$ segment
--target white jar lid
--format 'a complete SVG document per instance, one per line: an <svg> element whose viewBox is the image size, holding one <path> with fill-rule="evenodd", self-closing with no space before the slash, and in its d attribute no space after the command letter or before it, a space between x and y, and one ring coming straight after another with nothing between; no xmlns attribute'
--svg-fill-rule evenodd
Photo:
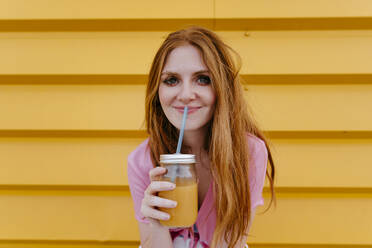
<svg viewBox="0 0 372 248"><path fill-rule="evenodd" d="M191 163L195 163L195 155L193 154L161 154L160 157L160 163L167 163L165 164L172 163L182 163L186 164Z"/></svg>

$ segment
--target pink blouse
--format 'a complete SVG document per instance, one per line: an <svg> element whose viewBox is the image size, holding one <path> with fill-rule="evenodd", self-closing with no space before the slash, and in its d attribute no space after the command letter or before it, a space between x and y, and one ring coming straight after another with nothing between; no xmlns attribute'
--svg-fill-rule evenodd
<svg viewBox="0 0 372 248"><path fill-rule="evenodd" d="M147 139L137 147L128 157L128 180L131 193L134 204L135 217L139 222L146 223L150 222L140 213L141 203L144 196L144 192L150 183L149 172L153 167L150 155L150 151L148 145L148 139ZM211 243L216 223L216 214L214 204L214 197L213 192L214 182L212 179L205 197L199 210L196 222L196 227L199 232L195 234L192 227L188 228L169 229L173 240L181 235L185 239L191 238L191 242L195 244L198 243L198 247L208 247ZM258 206L264 204L262 194L265 178L266 169L268 160L268 153L264 142L254 135L247 133L249 155L249 173L251 208L253 210Z"/></svg>

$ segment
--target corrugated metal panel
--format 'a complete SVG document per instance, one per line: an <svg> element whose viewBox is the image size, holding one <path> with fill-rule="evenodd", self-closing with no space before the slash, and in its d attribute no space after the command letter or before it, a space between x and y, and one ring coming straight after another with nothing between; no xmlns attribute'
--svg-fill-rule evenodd
<svg viewBox="0 0 372 248"><path fill-rule="evenodd" d="M5 213L0 224L0 247L129 247L138 247L139 237L129 192L126 171L126 157L146 136L142 126L144 111L143 107L144 87L152 57L167 33L188 24L198 24L216 30L224 40L239 52L243 60L242 75L245 80L246 97L257 119L272 140L274 157L277 162L278 207L256 217L249 240L250 247L307 248L342 247L372 247L372 183L371 176L372 160L369 154L372 149L372 69L372 5L369 0L260 1L228 0L175 2L72 0L53 2L42 0L0 0L0 212ZM265 199L269 196L265 187Z"/></svg>
<svg viewBox="0 0 372 248"><path fill-rule="evenodd" d="M142 76L147 74L155 52L164 39L166 32L28 32L2 32L0 36L0 51L2 55L0 74L2 76L57 76L77 75L92 76L100 75L110 77L119 75L123 77L122 83L132 83L126 78L135 75ZM243 61L242 74L247 77L254 76L282 76L293 77L302 75L323 76L337 75L340 80L342 76L369 76L370 83L372 71L370 64L372 55L371 47L372 39L372 31L368 30L350 31L228 31L218 31L222 38L232 46L241 54ZM107 85L111 80L107 80ZM69 83L77 83L73 81Z"/></svg>
<svg viewBox="0 0 372 248"><path fill-rule="evenodd" d="M123 133L117 132L115 138L99 137L56 137L41 132L38 137L4 137L0 139L0 168L0 174L1 188L11 189L16 188L27 189L27 187L44 189L51 188L63 189L67 188L128 190L128 184L126 170L126 157L143 139L120 137ZM372 149L372 138L360 139L321 138L315 139L300 138L290 139L276 138L272 140L274 147L273 153L278 163L278 179L277 186L281 189L301 190L305 193L309 191L320 190L331 193L338 189L345 192L362 191L372 188L372 181L370 176L372 159L369 153Z"/></svg>
<svg viewBox="0 0 372 248"><path fill-rule="evenodd" d="M2 130L127 130L141 130L144 119L144 100L145 85L128 85L0 85L0 109L3 113L1 119L0 126ZM372 115L368 115L372 100L372 85L368 84L346 85L251 85L247 86L246 96L258 119L267 131L370 131L372 124Z"/></svg>
<svg viewBox="0 0 372 248"><path fill-rule="evenodd" d="M1 205L0 210L7 213L5 217L1 234L1 239L54 240L66 240L83 241L87 240L106 241L134 241L138 239L138 232L133 215L132 204L129 194L121 192L66 190L29 190L17 191L3 190L1 194L0 200L6 203ZM350 245L351 244L368 245L372 242L371 223L372 213L370 209L372 202L371 196L340 194L319 193L305 194L301 192L295 193L279 194L278 208L263 215L258 215L252 230L251 243L327 244L331 245L340 244ZM358 223L358 228L355 228L354 223ZM359 211L349 211L355 209Z"/></svg>

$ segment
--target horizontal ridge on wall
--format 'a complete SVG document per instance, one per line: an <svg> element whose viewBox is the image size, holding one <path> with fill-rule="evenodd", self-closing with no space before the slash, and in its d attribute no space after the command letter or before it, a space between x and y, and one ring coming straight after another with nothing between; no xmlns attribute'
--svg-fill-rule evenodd
<svg viewBox="0 0 372 248"><path fill-rule="evenodd" d="M130 75L126 74L118 75L114 75L110 74L106 75L89 75L85 74L79 75L57 75L59 74L49 75L44 74L36 75L21 75L17 74L9 75L2 74L0 77L0 84L8 84L17 85L32 84L36 85L41 84L48 84L53 85L57 84L86 85L116 85L125 84L129 85L134 84L134 85L147 84L148 76L144 74ZM285 74L281 75L279 74L242 74L242 83L246 85L275 84L357 84L372 84L372 74Z"/></svg>
<svg viewBox="0 0 372 248"><path fill-rule="evenodd" d="M78 195L85 196L89 195L100 196L130 196L129 185L52 185L34 184L36 185L26 184L22 185L18 184L0 184L0 195L10 195L52 195L56 196L60 195ZM277 197L289 197L310 198L315 196L319 197L336 198L340 197L361 198L372 198L372 187L309 187L287 187L275 186L275 193ZM265 185L263 192L264 197L268 199L271 197L271 192L269 187Z"/></svg>
<svg viewBox="0 0 372 248"><path fill-rule="evenodd" d="M238 18L226 19L163 19L115 20L55 20L51 19L41 20L0 20L0 32L19 32L42 31L145 31L168 30L175 30L193 25L199 25L214 30L331 30L353 30L372 29L372 17L336 18L298 18L262 18L242 19Z"/></svg>
<svg viewBox="0 0 372 248"><path fill-rule="evenodd" d="M0 137L48 137L72 137L117 138L141 138L146 139L148 135L145 129L139 130L26 130L8 130L2 129L0 132ZM272 130L263 132L269 138L304 139L372 139L372 130L358 131L331 131L333 130L319 131L306 130L300 131L295 130L293 131L279 131Z"/></svg>
<svg viewBox="0 0 372 248"><path fill-rule="evenodd" d="M80 241L56 240L58 241L48 240L0 240L0 248L138 248L141 242L137 241L132 242L130 241ZM257 244L251 244L248 242L250 248L370 248L370 245L357 245L317 244Z"/></svg>
<svg viewBox="0 0 372 248"><path fill-rule="evenodd" d="M27 194L39 195L39 194L62 195L91 195L93 191L95 195L120 195L129 196L129 185L57 185L35 184L0 184L0 196L7 193L16 194L25 194L25 192L29 192ZM361 191L364 192L364 190Z"/></svg>
<svg viewBox="0 0 372 248"><path fill-rule="evenodd" d="M123 137L128 138L145 138L148 136L146 131L144 130L26 130L28 129L20 130L8 130L2 129L0 132L0 137L59 137L93 137L112 138L116 138L114 137L121 138Z"/></svg>
<svg viewBox="0 0 372 248"><path fill-rule="evenodd" d="M137 241L123 241L101 240L92 241L84 240L53 240L27 239L11 240L9 239L0 239L0 248L138 248L141 242Z"/></svg>
<svg viewBox="0 0 372 248"><path fill-rule="evenodd" d="M51 31L74 30L78 31L91 30L166 30L177 29L186 25L195 24L218 30L227 30L246 29L250 30L319 29L371 29L372 25L371 12L372 8L368 0L323 0L303 1L299 4L290 0L271 1L217 0L198 1L192 0L174 5L172 1L165 0L160 4L142 0L131 3L119 1L103 1L93 0L88 2L82 1L61 0L51 5L47 0L34 0L30 1L14 0L0 0L0 30L7 31Z"/></svg>

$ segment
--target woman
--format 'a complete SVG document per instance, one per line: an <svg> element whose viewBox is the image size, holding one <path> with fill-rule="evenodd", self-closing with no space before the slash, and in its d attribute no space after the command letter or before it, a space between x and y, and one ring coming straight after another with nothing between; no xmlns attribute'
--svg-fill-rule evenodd
<svg viewBox="0 0 372 248"><path fill-rule="evenodd" d="M149 137L128 156L128 178L135 209L135 214L139 227L142 247L229 247L246 247L247 236L257 205L263 205L262 191L266 174L270 183L272 197L270 206L274 199L274 165L266 139L248 113L239 76L240 64L236 65L230 52L236 53L213 32L201 27L194 26L169 34L157 52L151 67L146 93L146 124ZM184 135L182 153L196 154L196 169L198 177L198 218L193 227L186 229L170 229L160 224L158 220L165 220L170 217L156 208L160 207L171 208L176 206L176 202L158 197L156 192L174 189L174 185L170 182L157 181L158 176L167 172L159 164L160 154L175 154L184 106L188 106L189 110ZM269 159L271 170L266 169Z"/></svg>

